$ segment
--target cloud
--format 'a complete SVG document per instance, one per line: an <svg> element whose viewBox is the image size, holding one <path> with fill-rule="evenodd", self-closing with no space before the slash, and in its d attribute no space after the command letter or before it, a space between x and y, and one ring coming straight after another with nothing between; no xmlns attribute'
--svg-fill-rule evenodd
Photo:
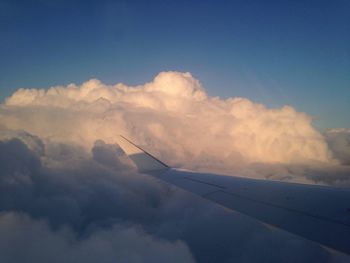
<svg viewBox="0 0 350 263"><path fill-rule="evenodd" d="M322 135L312 125L312 120L307 114L296 111L291 105L276 109L270 109L261 104L256 103L244 98L231 98L224 100L214 97L208 97L198 80L192 77L190 73L162 72L152 82L133 87L124 84L106 85L95 79L90 80L79 86L71 84L66 87L52 87L47 90L33 89L20 89L7 99L0 116L1 123L7 128L25 130L42 138L58 141L67 141L90 148L96 140L101 139L108 143L114 143L118 133L124 134L138 143L144 145L157 154L164 156L164 160L174 164L174 159L183 165L192 166L196 158L210 158L221 165L229 165L234 161L274 163L304 163L317 162L332 163L336 162Z"/></svg>
<svg viewBox="0 0 350 263"><path fill-rule="evenodd" d="M41 262L69 262L75 260L86 262L165 262L194 262L192 255L185 243L177 239L167 240L145 233L139 223L145 225L159 215L165 201L169 197L159 183L145 176L137 174L128 166L118 159L113 150L116 146L98 142L92 150L93 154L92 158L84 157L79 152L67 145L50 145L51 150L39 157L17 138L6 141L0 141L0 168L2 172L0 178L0 211L5 211L0 217L0 251L4 251L0 257L1 262L27 262L28 258L32 261ZM17 257L18 249L23 253ZM61 155L70 156L63 159ZM55 146L60 149L54 151ZM56 153L63 149L60 154ZM27 245L22 249L23 244ZM170 255L171 259L166 260Z"/></svg>
<svg viewBox="0 0 350 263"><path fill-rule="evenodd" d="M341 129L332 129L328 131L325 133L326 139L329 145L329 146L338 160L342 163L348 165L350 165L350 129L347 129L343 128Z"/></svg>
<svg viewBox="0 0 350 263"><path fill-rule="evenodd" d="M158 240L135 227L128 227L116 224L110 229L101 229L95 232L86 238L78 239L72 231L67 227L54 231L43 221L34 220L24 214L16 213L11 212L0 214L0 261L3 262L101 262L136 262L194 262L193 258L186 245L180 241L170 242L166 240Z"/></svg>
<svg viewBox="0 0 350 263"><path fill-rule="evenodd" d="M30 149L18 138L0 142L0 211L0 240L1 262L25 262L29 260L39 262L71 261L104 262L116 261L127 262L163 262L168 256L175 262L212 262L217 260L221 262L260 262L261 256L270 262L279 262L287 256L291 261L307 262L311 258L316 257L322 262L330 262L333 256L318 246L282 232L271 231L253 220L236 213L229 213L216 206L190 194L166 185L150 177L135 173L132 167L128 166L124 155L118 156L118 145L109 145L99 140L93 148L91 156L81 154L81 150L67 145L45 145L45 149L52 148L40 156ZM266 247L251 254L252 249L256 250L263 238ZM266 255L264 251L270 247L281 252Z"/></svg>
<svg viewBox="0 0 350 263"><path fill-rule="evenodd" d="M72 261L95 262L162 262L172 260L176 262L262 262L309 262L316 258L320 262L346 262L348 257L330 253L319 246L283 232L269 229L253 220L236 213L228 213L215 205L144 175L138 174L132 164L116 143L116 136L121 133L132 139L169 164L199 170L206 170L251 177L345 186L350 186L347 148L343 146L344 132L322 134L312 127L312 118L288 106L273 110L244 98L232 98L225 100L208 96L198 80L189 73L162 72L150 83L134 87L123 84L106 85L97 80L91 80L79 86L72 84L65 87L53 87L47 90L31 89L17 90L0 108L0 229L0 262L24 262L29 259L38 262Z"/></svg>

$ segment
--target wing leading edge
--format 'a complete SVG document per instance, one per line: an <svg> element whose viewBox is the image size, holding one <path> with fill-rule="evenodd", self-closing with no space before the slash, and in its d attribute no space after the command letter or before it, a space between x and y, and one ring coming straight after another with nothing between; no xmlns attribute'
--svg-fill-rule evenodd
<svg viewBox="0 0 350 263"><path fill-rule="evenodd" d="M225 207L252 217L262 222L287 231L318 243L325 246L350 255L350 189L337 188L325 186L290 183L276 181L252 179L240 177L201 173L171 168L125 138L121 136L119 144L125 152L133 161L141 172L150 174L162 180L212 201Z"/></svg>

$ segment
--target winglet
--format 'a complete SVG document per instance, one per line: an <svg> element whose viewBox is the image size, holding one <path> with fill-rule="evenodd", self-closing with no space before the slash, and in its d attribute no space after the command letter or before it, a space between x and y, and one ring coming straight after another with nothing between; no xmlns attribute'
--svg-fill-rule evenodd
<svg viewBox="0 0 350 263"><path fill-rule="evenodd" d="M170 167L153 156L120 134L119 137L118 143L119 145L122 149L129 157L135 164L140 172L143 173L158 174L164 172L170 168Z"/></svg>

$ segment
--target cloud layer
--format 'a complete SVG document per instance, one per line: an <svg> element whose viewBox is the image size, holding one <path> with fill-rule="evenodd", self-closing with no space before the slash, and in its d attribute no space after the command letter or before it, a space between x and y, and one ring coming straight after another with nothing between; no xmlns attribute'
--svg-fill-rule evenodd
<svg viewBox="0 0 350 263"><path fill-rule="evenodd" d="M212 204L138 173L116 143L118 133L127 136L169 164L199 170L206 170L252 177L346 186L350 186L350 160L349 131L345 129L330 130L323 135L312 126L312 118L290 106L273 110L244 98L223 99L208 96L198 80L192 77L190 73L162 72L152 82L133 87L123 84L107 85L97 80L90 80L79 86L72 84L65 87L53 87L46 90L34 89L20 89L7 99L0 109L0 262L62 262L241 262L309 262L317 258L318 262L346 262L348 257L329 253L319 246L285 233L269 229L239 214L226 212Z"/></svg>
<svg viewBox="0 0 350 263"><path fill-rule="evenodd" d="M131 262L135 263L140 262L194 262L194 261L186 245L179 241L175 242L171 242L164 240L156 240L152 236L145 234L142 230L135 227L128 227L116 225L109 229L96 231L87 238L81 240L77 239L74 233L68 228L62 228L57 231L53 231L44 221L34 220L23 214L13 213L0 214L0 247L1 253L0 258L1 262L107 262Z"/></svg>
<svg viewBox="0 0 350 263"><path fill-rule="evenodd" d="M161 72L152 82L133 87L122 84L109 86L95 79L90 80L79 86L71 84L66 87L53 87L47 90L33 89L20 89L7 99L0 117L3 125L11 129L23 129L46 139L70 141L90 148L98 138L113 144L118 133L123 134L156 152L163 155L166 161L171 161L174 154L179 163L188 165L199 156L221 159L225 164L234 161L280 163L297 163L318 162L331 163L335 161L322 135L312 127L311 119L307 114L296 111L291 105L276 109L270 109L261 104L256 103L244 98L231 98L224 100L214 97L208 97L198 80L192 77L190 73Z"/></svg>

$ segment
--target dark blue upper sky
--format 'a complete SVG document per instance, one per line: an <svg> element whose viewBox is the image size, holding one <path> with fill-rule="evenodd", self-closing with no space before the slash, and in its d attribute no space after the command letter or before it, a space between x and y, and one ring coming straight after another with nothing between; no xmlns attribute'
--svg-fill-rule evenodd
<svg viewBox="0 0 350 263"><path fill-rule="evenodd" d="M0 97L1 101L19 87L46 88L57 84L79 83L94 77L108 83L123 82L129 84L140 84L150 80L160 71L168 70L189 71L201 81L210 95L223 97L242 96L274 107L289 104L312 115L315 119L316 125L322 129L334 127L350 127L350 0L322 1L135 1L82 1L48 0L34 1L0 0Z"/></svg>

